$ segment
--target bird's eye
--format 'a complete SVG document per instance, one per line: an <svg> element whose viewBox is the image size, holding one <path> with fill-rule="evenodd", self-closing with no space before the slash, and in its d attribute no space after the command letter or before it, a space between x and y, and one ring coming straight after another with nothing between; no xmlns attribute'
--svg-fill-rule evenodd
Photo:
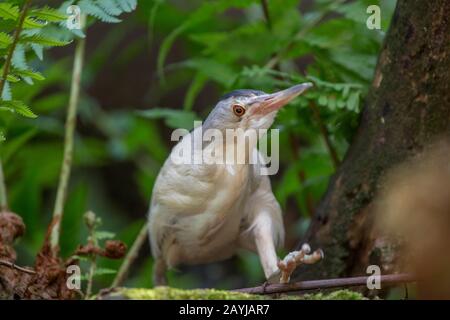
<svg viewBox="0 0 450 320"><path fill-rule="evenodd" d="M244 115L246 111L244 107L240 105L236 104L234 105L233 106L233 111L236 116L240 117Z"/></svg>

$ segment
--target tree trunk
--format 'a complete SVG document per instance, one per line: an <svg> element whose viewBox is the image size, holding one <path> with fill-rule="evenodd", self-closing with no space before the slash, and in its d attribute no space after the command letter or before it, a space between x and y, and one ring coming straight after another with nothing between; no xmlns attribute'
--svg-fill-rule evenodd
<svg viewBox="0 0 450 320"><path fill-rule="evenodd" d="M392 252L386 249L391 248L392 244L383 243L373 230L374 214L373 200L380 186L380 179L387 170L420 151L440 136L450 137L450 0L399 0L379 58L373 82L362 113L358 130L342 164L330 181L329 187L317 210L309 228L305 241L310 243L313 248L323 248L326 257L319 265L301 268L296 279L337 277L365 273L368 265L375 264L387 267L392 257Z"/></svg>

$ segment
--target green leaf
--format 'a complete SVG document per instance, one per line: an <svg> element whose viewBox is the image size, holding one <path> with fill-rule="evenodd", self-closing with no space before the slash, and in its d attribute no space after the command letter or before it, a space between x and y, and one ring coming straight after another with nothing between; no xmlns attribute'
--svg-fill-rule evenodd
<svg viewBox="0 0 450 320"><path fill-rule="evenodd" d="M196 70L202 74L222 85L229 88L235 79L236 74L230 65L221 63L213 59L201 58L195 58L183 62L182 65Z"/></svg>
<svg viewBox="0 0 450 320"><path fill-rule="evenodd" d="M345 87L344 85L344 88L342 92L342 95L345 99L348 95L350 90L350 86L346 85Z"/></svg>
<svg viewBox="0 0 450 320"><path fill-rule="evenodd" d="M321 95L318 100L318 104L321 106L327 106L328 101L328 97L325 95Z"/></svg>
<svg viewBox="0 0 450 320"><path fill-rule="evenodd" d="M368 2L359 0L361 1L352 2L347 4L340 4L342 5L336 7L336 11L344 15L345 17L358 23L358 24L365 25L366 20L368 16L366 12L368 5L372 4L373 0Z"/></svg>
<svg viewBox="0 0 450 320"><path fill-rule="evenodd" d="M46 24L47 23L42 23L38 22L31 18L28 18L28 17L24 20L23 27L29 29L41 28L45 26Z"/></svg>
<svg viewBox="0 0 450 320"><path fill-rule="evenodd" d="M11 36L4 32L0 32L0 48L7 48L12 42L13 41Z"/></svg>
<svg viewBox="0 0 450 320"><path fill-rule="evenodd" d="M10 101L12 98L12 96L9 81L6 81L4 84L4 86L3 91L1 95L1 99L5 100L6 101Z"/></svg>
<svg viewBox="0 0 450 320"><path fill-rule="evenodd" d="M351 93L348 100L347 101L347 105L348 109L354 111L358 111L359 107L360 96L358 95L361 94L357 91L355 91Z"/></svg>
<svg viewBox="0 0 450 320"><path fill-rule="evenodd" d="M195 99L205 85L207 81L207 77L202 73L201 72L197 72L185 96L184 102L183 105L184 110L192 110L193 104L194 106Z"/></svg>
<svg viewBox="0 0 450 320"><path fill-rule="evenodd" d="M45 36L40 34L34 34L36 35L26 36L21 36L19 42L22 43L31 44L35 44L43 46L51 46L49 47L58 46L64 46L70 43L70 41L63 41Z"/></svg>
<svg viewBox="0 0 450 320"><path fill-rule="evenodd" d="M2 18L6 20L10 20L17 21L19 17L20 14L19 7L8 3L0 3L0 18ZM46 25L44 24L46 23L40 23L29 17L26 17L23 23L23 28L41 28Z"/></svg>
<svg viewBox="0 0 450 320"><path fill-rule="evenodd" d="M43 59L43 46L38 44L32 43L31 46L32 49L41 62Z"/></svg>
<svg viewBox="0 0 450 320"><path fill-rule="evenodd" d="M125 11L120 7L118 5L116 0L97 0L96 4L108 14L112 16L117 16L121 14L121 13Z"/></svg>
<svg viewBox="0 0 450 320"><path fill-rule="evenodd" d="M121 22L121 20L115 17L110 15L101 8L91 1L89 0L82 0L77 4L79 5L82 12L86 14L96 18L103 22L112 23L116 23Z"/></svg>
<svg viewBox="0 0 450 320"><path fill-rule="evenodd" d="M333 62L352 72L356 76L369 82L372 78L376 63L376 57L373 55L351 52L345 49L346 50L336 50L331 53L329 57Z"/></svg>
<svg viewBox="0 0 450 320"><path fill-rule="evenodd" d="M22 77L27 77L40 81L45 80L45 78L41 73L34 71L33 71L26 69L13 69L12 73L13 73Z"/></svg>
<svg viewBox="0 0 450 320"><path fill-rule="evenodd" d="M335 110L337 105L336 101L336 97L334 96L329 96L328 99L327 103L327 107L331 110Z"/></svg>
<svg viewBox="0 0 450 320"><path fill-rule="evenodd" d="M63 14L63 13L56 9L45 6L45 7L37 9L31 10L28 16L33 17L50 22L58 22L63 21L67 19L67 15Z"/></svg>
<svg viewBox="0 0 450 320"><path fill-rule="evenodd" d="M22 69L27 69L28 67L27 62L26 64L25 50L24 46L21 44L17 44L17 45L13 53L12 61L12 65L17 68Z"/></svg>
<svg viewBox="0 0 450 320"><path fill-rule="evenodd" d="M13 83L21 81L19 80L21 79L15 76L16 75L8 74L7 77L7 81L11 82Z"/></svg>
<svg viewBox="0 0 450 320"><path fill-rule="evenodd" d="M20 114L23 116L30 118L36 118L37 116L32 112L30 108L21 101L17 100L12 100L8 101L0 101L0 109L7 110L16 113Z"/></svg>
<svg viewBox="0 0 450 320"><path fill-rule="evenodd" d="M191 26L192 22L188 22L182 24L171 32L164 40L161 45L160 48L158 55L157 62L157 72L159 76L163 81L164 79L164 66L166 58L176 38Z"/></svg>
<svg viewBox="0 0 450 320"><path fill-rule="evenodd" d="M138 114L144 117L151 119L164 119L167 126L171 128L177 128L192 129L195 121L197 117L195 113L191 111L179 110L160 108L155 108L148 110L142 111L138 111Z"/></svg>
<svg viewBox="0 0 450 320"><path fill-rule="evenodd" d="M116 0L117 3L123 11L127 12L131 12L131 11L135 10L135 9L137 5L137 1L135 0Z"/></svg>
<svg viewBox="0 0 450 320"><path fill-rule="evenodd" d="M17 20L17 19L19 16L19 9L18 7L8 3L0 3L0 18L2 18L6 20Z"/></svg>

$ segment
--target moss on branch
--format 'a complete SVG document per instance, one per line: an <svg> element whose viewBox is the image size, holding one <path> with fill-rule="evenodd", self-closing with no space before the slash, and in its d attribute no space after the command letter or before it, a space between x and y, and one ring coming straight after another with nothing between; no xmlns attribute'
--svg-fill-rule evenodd
<svg viewBox="0 0 450 320"><path fill-rule="evenodd" d="M187 290L168 287L159 287L151 289L129 288L117 288L112 291L105 294L100 294L99 299L121 299L144 300L266 300L270 299L295 300L361 300L366 299L360 293L349 290L339 290L328 293L319 293L299 295L280 295L274 296L249 294L224 290L208 289L195 289Z"/></svg>

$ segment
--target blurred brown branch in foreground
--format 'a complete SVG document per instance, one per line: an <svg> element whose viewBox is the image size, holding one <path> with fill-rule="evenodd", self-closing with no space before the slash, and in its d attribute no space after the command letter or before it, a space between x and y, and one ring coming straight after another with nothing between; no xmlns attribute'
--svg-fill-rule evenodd
<svg viewBox="0 0 450 320"><path fill-rule="evenodd" d="M400 270L414 273L420 280L418 284L419 298L430 299L450 299L450 256L447 251L450 243L450 143L446 141L441 141L425 149L419 155L389 173L383 185L383 190L377 202L377 209L378 225L383 232L402 240L402 248L400 252L401 262Z"/></svg>

